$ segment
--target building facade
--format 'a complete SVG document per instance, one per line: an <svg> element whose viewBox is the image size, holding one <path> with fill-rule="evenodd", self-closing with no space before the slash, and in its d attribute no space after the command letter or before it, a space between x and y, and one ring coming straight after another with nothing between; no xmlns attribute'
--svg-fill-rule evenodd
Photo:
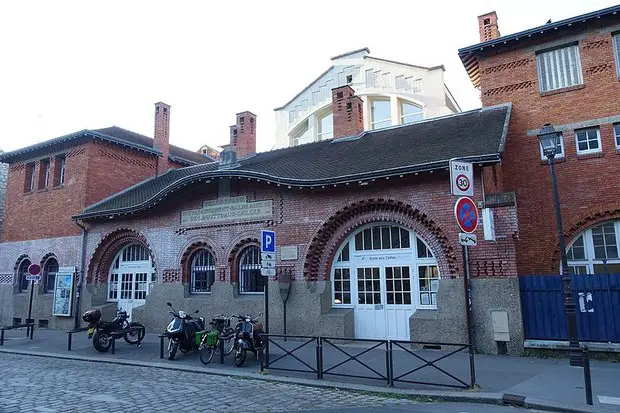
<svg viewBox="0 0 620 413"><path fill-rule="evenodd" d="M480 89L483 107L511 101L513 110L502 164L495 169L498 191L513 193L519 206L519 238L517 244L517 261L520 274L559 274L560 259L547 158L543 156L537 135L544 124L551 124L562 133L562 140L556 151L557 178L570 270L578 274L620 272L620 186L616 185L620 166L618 152L620 145L620 5L509 35L500 37L497 16L494 12L479 17L480 44L459 50L460 57L473 83Z"/></svg>
<svg viewBox="0 0 620 413"><path fill-rule="evenodd" d="M213 161L197 153L168 144L170 106L158 102L155 106L155 139L117 127L94 130L85 130L0 155L0 161L7 165L7 179L2 238L0 247L0 324L9 324L18 319L24 322L28 314L30 282L25 278L29 264L40 264L43 270L41 282L35 284L32 317L41 326L64 328L74 324L70 317L52 316L52 310L57 272L61 269L73 268L79 274L83 266L82 246L85 241L84 231L72 218L87 206L138 183L161 174L171 168L177 168Z"/></svg>
<svg viewBox="0 0 620 413"><path fill-rule="evenodd" d="M369 49L365 48L337 56L332 58L332 66L286 104L276 109L276 147L281 148L333 138L337 134L334 130L332 89L347 85L351 87L362 102L363 130L371 130L404 124L420 120L459 112L460 108L444 82L444 66L426 67L392 61L371 56Z"/></svg>

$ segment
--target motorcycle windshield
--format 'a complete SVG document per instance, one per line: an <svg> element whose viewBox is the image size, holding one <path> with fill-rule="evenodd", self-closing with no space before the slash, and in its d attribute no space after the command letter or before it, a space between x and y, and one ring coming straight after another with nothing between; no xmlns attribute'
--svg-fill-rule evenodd
<svg viewBox="0 0 620 413"><path fill-rule="evenodd" d="M169 324L167 328L167 331L173 333L171 332L176 332L181 331L182 327L182 320L179 318L174 318Z"/></svg>
<svg viewBox="0 0 620 413"><path fill-rule="evenodd" d="M252 334L253 328L251 323L247 322L241 322L237 324L236 329L237 332Z"/></svg>

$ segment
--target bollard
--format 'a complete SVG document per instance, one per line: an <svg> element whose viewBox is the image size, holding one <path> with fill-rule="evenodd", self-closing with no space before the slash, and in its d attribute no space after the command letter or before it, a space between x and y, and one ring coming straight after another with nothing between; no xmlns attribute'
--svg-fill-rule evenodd
<svg viewBox="0 0 620 413"><path fill-rule="evenodd" d="M109 338L112 340L111 347L111 352L114 356L115 352L115 339L112 337Z"/></svg>
<svg viewBox="0 0 620 413"><path fill-rule="evenodd" d="M220 364L224 364L224 343L222 339L220 338L218 341L219 358L219 362Z"/></svg>
<svg viewBox="0 0 620 413"><path fill-rule="evenodd" d="M160 359L163 359L164 357L164 335L160 336Z"/></svg>
<svg viewBox="0 0 620 413"><path fill-rule="evenodd" d="M591 382L590 362L589 361L588 347L584 346L582 349L582 356L584 372L584 376L586 396L586 403L589 405L593 405L592 389Z"/></svg>

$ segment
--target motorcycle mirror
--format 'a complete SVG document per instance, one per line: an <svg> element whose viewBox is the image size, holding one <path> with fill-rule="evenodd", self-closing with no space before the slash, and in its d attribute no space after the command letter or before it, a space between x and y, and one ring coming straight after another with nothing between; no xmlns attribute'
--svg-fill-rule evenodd
<svg viewBox="0 0 620 413"><path fill-rule="evenodd" d="M172 307L172 304L169 302L165 303L168 305L166 306Z"/></svg>
<svg viewBox="0 0 620 413"><path fill-rule="evenodd" d="M195 310L194 314L195 313L198 313L199 311L200 310Z"/></svg>

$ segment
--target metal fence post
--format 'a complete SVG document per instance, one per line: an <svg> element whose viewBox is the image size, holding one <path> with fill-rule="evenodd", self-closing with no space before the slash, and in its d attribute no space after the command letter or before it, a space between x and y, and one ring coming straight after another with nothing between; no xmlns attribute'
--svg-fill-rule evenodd
<svg viewBox="0 0 620 413"><path fill-rule="evenodd" d="M317 355L317 379L323 379L323 370L322 349L322 337L317 337L317 345L316 349Z"/></svg>
<svg viewBox="0 0 620 413"><path fill-rule="evenodd" d="M590 362L589 360L588 347L584 346L582 349L582 356L584 372L584 376L586 397L586 403L589 405L593 405L592 389L591 382Z"/></svg>
<svg viewBox="0 0 620 413"><path fill-rule="evenodd" d="M474 350L473 346L470 344L469 348L469 352L470 372L470 377L471 383L470 387L473 389L475 387L476 381L475 371Z"/></svg>
<svg viewBox="0 0 620 413"><path fill-rule="evenodd" d="M386 365L387 371L386 369L387 377L387 385L389 386L393 386L393 364L392 345L392 341L388 340L386 344Z"/></svg>
<svg viewBox="0 0 620 413"><path fill-rule="evenodd" d="M220 338L218 341L219 358L219 362L220 364L224 364L224 343L222 339Z"/></svg>
<svg viewBox="0 0 620 413"><path fill-rule="evenodd" d="M164 357L164 335L160 336L160 359L163 359Z"/></svg>

